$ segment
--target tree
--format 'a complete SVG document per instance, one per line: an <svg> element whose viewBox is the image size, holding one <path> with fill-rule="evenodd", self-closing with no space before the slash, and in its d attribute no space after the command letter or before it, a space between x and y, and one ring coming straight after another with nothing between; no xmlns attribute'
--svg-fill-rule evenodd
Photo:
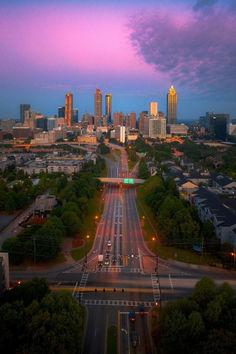
<svg viewBox="0 0 236 354"><path fill-rule="evenodd" d="M84 312L73 297L67 292L61 292L57 295L52 293L44 297L41 302L34 301L26 310L26 328L27 340L24 346L24 352L31 353L79 353L82 346L84 323Z"/></svg>
<svg viewBox="0 0 236 354"><path fill-rule="evenodd" d="M9 259L10 263L17 264L15 265L22 263L22 262L24 258L24 248L22 242L16 237L10 237L3 242L2 247L2 251L4 252L8 252L9 254Z"/></svg>
<svg viewBox="0 0 236 354"><path fill-rule="evenodd" d="M203 309L205 309L210 301L211 301L215 298L217 293L217 289L216 285L213 280L205 276L201 280L197 282L193 291L190 298L196 302Z"/></svg>
<svg viewBox="0 0 236 354"><path fill-rule="evenodd" d="M66 212L64 213L63 213L61 218L64 225L66 229L66 233L68 236L72 236L77 233L80 232L81 232L82 226L80 219L78 218L74 212Z"/></svg>
<svg viewBox="0 0 236 354"><path fill-rule="evenodd" d="M229 331L222 329L212 329L214 330L210 331L207 337L202 346L202 350L203 354L230 354L235 353L236 343L236 338L235 334L230 331Z"/></svg>

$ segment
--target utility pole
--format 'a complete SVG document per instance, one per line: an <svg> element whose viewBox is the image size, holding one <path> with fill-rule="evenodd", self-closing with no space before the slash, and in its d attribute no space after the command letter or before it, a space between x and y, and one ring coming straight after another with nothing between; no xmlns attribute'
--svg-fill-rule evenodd
<svg viewBox="0 0 236 354"><path fill-rule="evenodd" d="M36 264L36 239L34 235L33 239L34 247L34 264Z"/></svg>

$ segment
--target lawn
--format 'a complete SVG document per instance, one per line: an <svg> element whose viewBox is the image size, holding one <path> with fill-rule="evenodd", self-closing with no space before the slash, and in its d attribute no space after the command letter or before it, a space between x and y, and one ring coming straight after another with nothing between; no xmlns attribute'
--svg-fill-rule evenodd
<svg viewBox="0 0 236 354"><path fill-rule="evenodd" d="M107 158L108 158L114 162L116 162L116 158L111 154L113 153L110 153L102 155L105 156Z"/></svg>
<svg viewBox="0 0 236 354"><path fill-rule="evenodd" d="M138 157L136 161L129 160L128 158L128 166L130 173L138 161Z"/></svg>
<svg viewBox="0 0 236 354"><path fill-rule="evenodd" d="M121 151L118 149L116 149L112 152L115 153L120 159L121 155Z"/></svg>
<svg viewBox="0 0 236 354"><path fill-rule="evenodd" d="M107 177L108 175L108 166L106 162L105 167L105 169L101 172L99 177Z"/></svg>
<svg viewBox="0 0 236 354"><path fill-rule="evenodd" d="M90 199L88 203L88 212L85 218L84 217L83 233L82 231L83 237L82 237L85 241L85 243L83 247L77 249L71 250L71 254L74 260L76 261L82 258L91 250L96 233L98 222L99 221L102 214L103 213L104 203L102 199L103 193L99 191L98 190L95 194L94 198ZM85 237L89 234L89 238ZM95 217L96 216L99 218L95 219Z"/></svg>
<svg viewBox="0 0 236 354"><path fill-rule="evenodd" d="M109 354L117 354L117 338L118 334L117 333L117 327L113 325L108 328L107 339L107 349L106 353Z"/></svg>

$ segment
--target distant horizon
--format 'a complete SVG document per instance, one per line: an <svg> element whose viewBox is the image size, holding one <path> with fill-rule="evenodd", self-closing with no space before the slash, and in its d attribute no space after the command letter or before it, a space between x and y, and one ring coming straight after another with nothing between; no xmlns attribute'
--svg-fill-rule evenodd
<svg viewBox="0 0 236 354"><path fill-rule="evenodd" d="M0 58L0 119L10 118L17 119L19 115L19 104L27 102L35 110L47 116L57 114L57 107L64 105L65 93L72 92L74 97L74 107L78 108L80 117L87 111L94 115L94 91L99 87L104 97L106 93L112 93L112 109L128 113L134 110L137 114L143 110L148 110L149 101L158 101L159 109L166 114L166 95L172 84L178 95L178 121L196 121L208 111L229 113L231 118L236 118L236 51L235 47L236 25L236 6L234 0L163 0L159 2L152 0L132 0L128 2L123 0L89 0L85 2L81 0L20 0L0 0L0 44L2 54Z"/></svg>

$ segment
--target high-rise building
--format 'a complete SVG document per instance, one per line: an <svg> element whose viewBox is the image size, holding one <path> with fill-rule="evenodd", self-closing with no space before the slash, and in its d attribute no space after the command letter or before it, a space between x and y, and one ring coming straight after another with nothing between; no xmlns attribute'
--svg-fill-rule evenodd
<svg viewBox="0 0 236 354"><path fill-rule="evenodd" d="M65 107L63 106L59 107L58 108L58 118L65 118Z"/></svg>
<svg viewBox="0 0 236 354"><path fill-rule="evenodd" d="M37 111L33 111L29 110L27 112L26 110L24 114L25 116L24 123L24 127L28 127L32 129L33 130L34 130L36 126L35 125L35 120L37 115L38 117L39 113Z"/></svg>
<svg viewBox="0 0 236 354"><path fill-rule="evenodd" d="M94 97L94 124L95 126L99 126L100 124L100 120L102 116L102 95L100 89L96 89L96 91Z"/></svg>
<svg viewBox="0 0 236 354"><path fill-rule="evenodd" d="M177 122L177 94L173 86L172 84L167 95L167 124L176 124Z"/></svg>
<svg viewBox="0 0 236 354"><path fill-rule="evenodd" d="M125 143L125 127L124 126L120 126L120 142Z"/></svg>
<svg viewBox="0 0 236 354"><path fill-rule="evenodd" d="M158 102L150 102L149 105L149 115L152 116L157 116L158 112Z"/></svg>
<svg viewBox="0 0 236 354"><path fill-rule="evenodd" d="M133 110L130 114L130 128L132 129L136 129L136 114Z"/></svg>
<svg viewBox="0 0 236 354"><path fill-rule="evenodd" d="M139 128L139 132L140 134L144 134L144 125L145 117L148 117L148 111L143 111L141 112L140 112L139 116L139 120L138 124Z"/></svg>
<svg viewBox="0 0 236 354"><path fill-rule="evenodd" d="M67 93L65 96L65 124L70 127L72 124L72 118L73 102L73 97L72 93Z"/></svg>
<svg viewBox="0 0 236 354"><path fill-rule="evenodd" d="M74 123L78 123L78 108L73 108L72 111L72 122Z"/></svg>
<svg viewBox="0 0 236 354"><path fill-rule="evenodd" d="M220 114L214 114L214 115L210 117L210 133L212 137L213 138L219 140L226 140L227 135L229 130L229 114L226 114L222 113Z"/></svg>
<svg viewBox="0 0 236 354"><path fill-rule="evenodd" d="M25 118L25 111L29 111L31 107L30 104L20 104L20 121L23 125Z"/></svg>
<svg viewBox="0 0 236 354"><path fill-rule="evenodd" d="M118 111L115 111L113 114L113 126L116 127L114 126L119 126L120 125L119 122L120 122L119 119L120 116Z"/></svg>
<svg viewBox="0 0 236 354"><path fill-rule="evenodd" d="M112 98L111 94L106 94L105 99L105 105L106 105L105 109L105 113L108 119L109 124L111 121L111 96Z"/></svg>
<svg viewBox="0 0 236 354"><path fill-rule="evenodd" d="M124 123L125 121L125 126L126 128L130 128L130 116L131 115L127 114L125 115L125 119Z"/></svg>

